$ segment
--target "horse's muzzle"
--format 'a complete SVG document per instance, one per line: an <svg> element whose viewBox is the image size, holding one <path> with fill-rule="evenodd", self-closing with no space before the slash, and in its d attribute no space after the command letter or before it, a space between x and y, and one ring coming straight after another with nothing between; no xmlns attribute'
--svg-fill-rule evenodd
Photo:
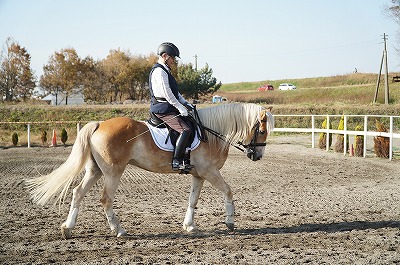
<svg viewBox="0 0 400 265"><path fill-rule="evenodd" d="M261 159L263 157L261 156L257 156L256 157L255 152L248 152L247 155L247 157L253 161L257 161Z"/></svg>

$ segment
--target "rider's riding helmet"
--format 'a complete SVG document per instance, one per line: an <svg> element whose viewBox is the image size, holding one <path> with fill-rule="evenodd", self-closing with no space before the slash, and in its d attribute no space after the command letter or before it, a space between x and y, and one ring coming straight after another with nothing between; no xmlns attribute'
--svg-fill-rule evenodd
<svg viewBox="0 0 400 265"><path fill-rule="evenodd" d="M170 56L172 56L180 58L179 55L180 55L179 50L173 43L167 42L163 42L165 43L160 44L157 51L157 54L161 56L163 53L167 53Z"/></svg>

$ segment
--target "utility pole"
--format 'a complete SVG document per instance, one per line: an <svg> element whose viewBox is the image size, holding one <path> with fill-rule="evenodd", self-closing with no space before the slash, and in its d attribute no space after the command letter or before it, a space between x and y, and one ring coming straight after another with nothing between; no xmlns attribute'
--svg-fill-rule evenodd
<svg viewBox="0 0 400 265"><path fill-rule="evenodd" d="M195 61L195 69L197 72L197 60L198 56L196 54L194 55Z"/></svg>
<svg viewBox="0 0 400 265"><path fill-rule="evenodd" d="M384 49L385 67L385 104L389 104L389 90L388 73L388 68L387 57L387 53L386 44L387 36L384 32L383 40L384 38Z"/></svg>
<svg viewBox="0 0 400 265"><path fill-rule="evenodd" d="M384 44L384 48L382 56L378 78L376 86L374 101L374 103L376 103L377 99L380 81L382 69L383 64L385 67L385 104L389 104L389 91L388 72L387 57L387 53L386 44L387 36L384 32L383 36Z"/></svg>

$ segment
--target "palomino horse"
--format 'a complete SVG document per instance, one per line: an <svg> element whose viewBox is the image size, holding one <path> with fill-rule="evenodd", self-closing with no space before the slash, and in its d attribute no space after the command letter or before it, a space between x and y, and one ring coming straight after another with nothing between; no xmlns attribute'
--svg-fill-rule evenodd
<svg viewBox="0 0 400 265"><path fill-rule="evenodd" d="M154 143L145 123L124 117L110 119L103 122L92 122L85 125L78 134L68 159L58 168L49 174L33 179L27 180L27 185L34 202L43 205L52 199L54 195L58 195L55 203L64 201L72 181L85 169L85 173L79 185L73 189L72 201L67 219L61 226L62 235L67 239L71 237L71 233L76 223L80 203L84 196L97 181L104 175L104 188L101 199L109 225L113 233L119 236L127 235L113 210L113 200L122 175L128 163L152 172L163 173L177 173L171 169L172 152L160 150ZM232 192L230 187L221 176L220 171L226 161L230 144L239 143L246 149L249 158L255 161L260 159L263 155L265 150L265 142L268 135L274 129L274 121L270 110L254 104L222 104L217 106L198 109L198 116L204 126L219 134L219 137L208 133L208 142L202 142L196 149L191 152L191 164L195 166L190 172L192 176L192 184L187 211L183 223L183 227L187 232L195 231L194 213L204 181L208 181L211 185L222 192L224 196L226 216L225 223L230 230L234 230L234 209Z"/></svg>

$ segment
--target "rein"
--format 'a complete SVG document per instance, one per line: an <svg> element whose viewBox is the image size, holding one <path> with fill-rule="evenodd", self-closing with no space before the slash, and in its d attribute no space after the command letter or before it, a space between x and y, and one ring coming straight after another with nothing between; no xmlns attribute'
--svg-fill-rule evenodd
<svg viewBox="0 0 400 265"><path fill-rule="evenodd" d="M188 116L193 122L197 124L199 129L200 129L200 133L198 133L199 139L204 142L208 141L207 137L204 131L206 131L244 153L251 154L255 153L255 148L259 146L266 146L266 143L257 143L258 134L264 134L265 132L259 130L260 122L267 122L266 118L258 122L254 125L255 131L251 140L249 144L246 145L241 142L233 143L227 140L225 135L223 135L218 132L207 127L202 124L197 111L196 106L194 106L193 110L193 114L189 114ZM125 142L129 142L146 133L150 131L148 129L140 134L128 140ZM159 124L154 127L159 127L167 122L162 122L164 123ZM170 120L174 119L179 116L182 116L179 114L170 119Z"/></svg>
<svg viewBox="0 0 400 265"><path fill-rule="evenodd" d="M215 136L225 142L226 142L237 149L243 152L247 151L239 146L242 146L246 148L247 148L245 144L244 146L241 142L235 143L230 142L226 140L226 136L223 135L205 126L198 122L194 119L198 126L202 128L204 130Z"/></svg>
<svg viewBox="0 0 400 265"><path fill-rule="evenodd" d="M206 127L202 124L198 115L196 107L193 110L194 113L194 117L190 115L189 115L193 121L197 124L202 131L206 131L232 146L244 153L254 153L255 151L255 147L260 146L266 146L266 143L257 143L257 138L259 133L263 134L266 132L260 132L259 128L260 126L260 121L257 121L257 122L253 128L255 128L255 131L252 138L251 142L247 145L246 145L241 142L234 143L227 141L226 136L219 133L207 127ZM261 122L267 122L267 120L261 120ZM247 148L251 149L249 151L245 150ZM207 141L206 136L203 137L205 137L205 141Z"/></svg>

